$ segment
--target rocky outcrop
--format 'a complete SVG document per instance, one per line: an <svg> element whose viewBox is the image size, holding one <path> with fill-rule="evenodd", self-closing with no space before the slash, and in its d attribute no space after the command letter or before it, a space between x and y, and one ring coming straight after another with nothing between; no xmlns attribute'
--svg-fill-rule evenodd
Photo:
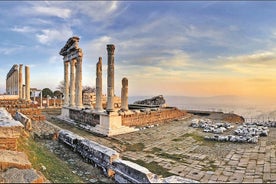
<svg viewBox="0 0 276 184"><path fill-rule="evenodd" d="M164 99L163 95L159 95L159 96L152 97L152 98L139 101L135 101L134 104L147 105L162 106L166 103L165 99Z"/></svg>

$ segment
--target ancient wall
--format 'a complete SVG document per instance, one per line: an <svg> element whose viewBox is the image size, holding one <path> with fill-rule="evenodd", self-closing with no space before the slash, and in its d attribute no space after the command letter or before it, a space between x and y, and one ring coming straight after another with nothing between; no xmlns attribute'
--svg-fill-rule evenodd
<svg viewBox="0 0 276 184"><path fill-rule="evenodd" d="M164 122L180 118L186 115L187 113L184 111L179 110L176 108L164 108L158 111L142 112L134 114L124 115L122 115L122 125L125 126L143 126L157 124L164 123Z"/></svg>
<svg viewBox="0 0 276 184"><path fill-rule="evenodd" d="M0 108L0 149L15 150L17 149L17 140L19 137L24 127L20 122L14 120L10 114L4 108Z"/></svg>
<svg viewBox="0 0 276 184"><path fill-rule="evenodd" d="M16 116L15 115L17 111L20 112L28 117L33 121L42 121L46 119L44 115L42 115L40 109L38 109L38 105L27 101L22 99L20 100L16 99L18 100L13 99L11 100L6 99L4 100L0 100L0 107L4 107L12 116Z"/></svg>
<svg viewBox="0 0 276 184"><path fill-rule="evenodd" d="M99 114L95 114L90 112L83 111L70 109L69 112L70 115L70 119L72 119L76 121L77 122L83 123L86 124L93 126L97 126L95 125L100 124L100 116Z"/></svg>

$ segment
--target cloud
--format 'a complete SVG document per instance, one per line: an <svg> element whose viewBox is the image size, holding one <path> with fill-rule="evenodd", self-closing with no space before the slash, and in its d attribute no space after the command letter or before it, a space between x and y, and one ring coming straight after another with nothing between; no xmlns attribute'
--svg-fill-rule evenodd
<svg viewBox="0 0 276 184"><path fill-rule="evenodd" d="M66 40L70 37L73 36L73 31L68 27L64 27L60 29L44 29L40 32L42 33L37 33L36 36L37 40L41 43L46 45L51 43L55 41L61 41Z"/></svg>
<svg viewBox="0 0 276 184"><path fill-rule="evenodd" d="M58 63L58 64L62 63L62 57L57 55L53 55L55 56L51 56L48 61L50 64L54 64Z"/></svg>
<svg viewBox="0 0 276 184"><path fill-rule="evenodd" d="M16 26L11 29L11 30L15 32L24 33L28 33L36 31L37 30L28 26L18 27Z"/></svg>
<svg viewBox="0 0 276 184"><path fill-rule="evenodd" d="M5 48L0 48L0 54L6 55L10 55L19 51L23 49L25 47L21 46L5 46Z"/></svg>
<svg viewBox="0 0 276 184"><path fill-rule="evenodd" d="M111 19L112 19L118 15L116 11L119 9L119 4L121 4L117 1L91 1L93 2L86 1L85 3L73 2L68 5L71 9L74 8L74 13L83 14L91 18L92 18L93 21L107 21Z"/></svg>
<svg viewBox="0 0 276 184"><path fill-rule="evenodd" d="M61 18L65 19L70 17L71 15L71 10L67 8L63 8L51 6L34 6L29 9L24 9L24 12L27 14L43 16L52 16Z"/></svg>

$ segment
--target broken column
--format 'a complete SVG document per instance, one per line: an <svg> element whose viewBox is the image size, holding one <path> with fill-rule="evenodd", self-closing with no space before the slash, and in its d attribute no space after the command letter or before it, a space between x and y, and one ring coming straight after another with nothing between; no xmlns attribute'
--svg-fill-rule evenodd
<svg viewBox="0 0 276 184"><path fill-rule="evenodd" d="M102 57L99 57L99 61L97 62L96 69L96 105L95 110L100 111L104 110L103 109L102 104Z"/></svg>
<svg viewBox="0 0 276 184"><path fill-rule="evenodd" d="M30 99L30 70L29 66L25 66L25 94L26 98L25 99L29 101Z"/></svg>
<svg viewBox="0 0 276 184"><path fill-rule="evenodd" d="M121 97L121 110L123 111L127 111L128 109L128 80L127 78L123 78L122 81Z"/></svg>
<svg viewBox="0 0 276 184"><path fill-rule="evenodd" d="M72 59L70 63L70 107L75 107L75 70L76 60L74 59Z"/></svg>
<svg viewBox="0 0 276 184"><path fill-rule="evenodd" d="M107 44L108 59L108 63L107 80L107 86L108 84L107 93L107 106L106 111L109 112L113 112L114 110L114 54L115 46L112 44L108 45Z"/></svg>
<svg viewBox="0 0 276 184"><path fill-rule="evenodd" d="M69 63L68 61L64 61L64 106L68 106L69 104Z"/></svg>
<svg viewBox="0 0 276 184"><path fill-rule="evenodd" d="M19 99L22 99L23 98L22 93L23 77L22 79L23 75L22 74L23 66L21 63L19 66L19 88L18 86L19 94Z"/></svg>

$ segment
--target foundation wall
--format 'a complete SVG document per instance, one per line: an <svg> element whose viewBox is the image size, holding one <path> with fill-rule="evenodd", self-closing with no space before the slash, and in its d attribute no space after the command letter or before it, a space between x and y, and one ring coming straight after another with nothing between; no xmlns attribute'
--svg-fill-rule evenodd
<svg viewBox="0 0 276 184"><path fill-rule="evenodd" d="M77 110L71 109L69 111L69 115L70 119L75 120L77 122L78 122L90 125L91 126L95 126L99 124L100 124L100 115L84 111Z"/></svg>
<svg viewBox="0 0 276 184"><path fill-rule="evenodd" d="M148 125L159 124L176 119L180 118L186 115L187 113L184 111L179 110L176 108L172 108L168 109L162 109L159 111L141 112L136 114L122 115L122 125L125 126L144 126Z"/></svg>

